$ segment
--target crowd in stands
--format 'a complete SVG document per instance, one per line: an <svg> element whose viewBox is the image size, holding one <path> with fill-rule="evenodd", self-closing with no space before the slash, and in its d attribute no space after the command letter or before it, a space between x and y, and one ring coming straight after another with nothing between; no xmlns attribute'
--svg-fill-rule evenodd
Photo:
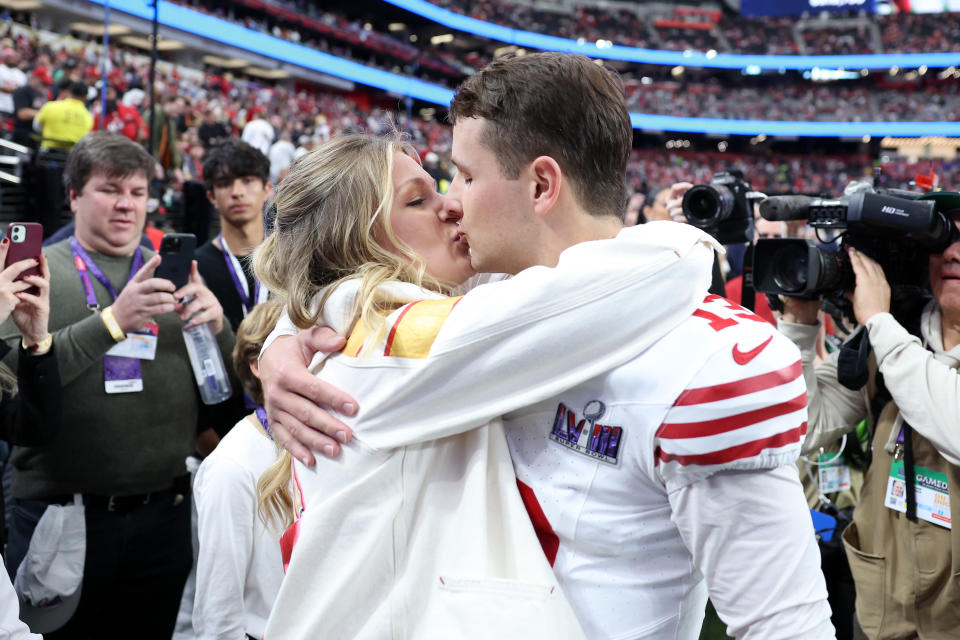
<svg viewBox="0 0 960 640"><path fill-rule="evenodd" d="M479 3L467 0L437 0L436 4L459 13L506 26L575 39L582 38L588 41L603 39L628 46L672 50L718 51L748 54L864 54L902 52L936 52L957 51L960 41L960 21L956 14L898 14L883 16L858 16L859 26L836 28L824 19L804 20L799 41L794 32L795 18L752 18L727 14L719 15L704 28L702 21L691 19L689 8L679 7L674 12L688 10L677 16L664 16L661 9L638 6L637 14L618 8L603 9L575 7L565 14L559 10L512 3L507 0L485 0ZM875 24L881 35L882 51L877 50L869 30ZM685 27L656 27L666 18L673 22L686 23Z"/></svg>
<svg viewBox="0 0 960 640"><path fill-rule="evenodd" d="M341 133L363 130L383 131L393 123L410 132L416 147L424 154L437 154L440 175L449 174L450 126L396 113L361 92L352 95L270 84L210 69L201 70L161 62L158 66L159 101L176 94L183 102L176 116L178 172L184 179L199 179L205 151L218 137L241 135L247 122L259 114L270 124L275 139L284 138L300 152ZM628 102L635 111L680 115L767 119L828 120L902 119L912 109L921 109L911 117L929 120L960 119L960 104L954 86L924 94L924 100L891 89L868 94L867 90L826 86L809 91L789 86L766 90L725 88L716 83L656 83L646 85L627 79ZM690 178L706 183L715 172L734 167L743 171L755 189L767 192L838 193L848 181L862 177L870 168L869 158L744 155L687 151L666 152L658 150L635 151L630 167L630 185L636 192ZM54 81L70 73L89 82L91 111L98 116L99 103L94 84L99 73L97 45L71 38L61 39L62 48L56 50L45 44L43 34L14 23L7 23L3 35L7 46L0 53L8 64L16 58L18 68L29 72L41 63ZM109 81L123 102L146 111L149 99L145 92L147 61L144 55L123 49L113 49ZM892 186L907 187L916 174L934 170L947 185L960 177L960 167L954 163L916 166L895 162L883 168L884 179ZM145 134L138 135L137 140L145 143Z"/></svg>
<svg viewBox="0 0 960 640"><path fill-rule="evenodd" d="M688 82L666 81L645 84L628 76L625 82L628 105L634 112L696 117L711 117L756 120L827 121L954 121L960 118L960 104L956 85L952 83L927 85L905 84L899 89L882 89L871 86L867 81L857 84L820 84L801 81L784 81L766 86L748 87L733 87L718 80L707 82Z"/></svg>

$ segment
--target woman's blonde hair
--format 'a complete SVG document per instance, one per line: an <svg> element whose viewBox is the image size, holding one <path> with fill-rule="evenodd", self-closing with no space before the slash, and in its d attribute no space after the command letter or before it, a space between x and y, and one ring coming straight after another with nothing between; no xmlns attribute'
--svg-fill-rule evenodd
<svg viewBox="0 0 960 640"><path fill-rule="evenodd" d="M296 160L275 192L276 219L274 229L254 253L253 264L257 279L286 305L289 318L302 330L316 325L322 314L324 304L337 286L350 279L360 278L360 286L353 305L349 328L352 332L359 324L371 338L368 342L375 344L386 332L385 316L404 303L390 298L379 287L386 282L399 281L442 292L451 292L460 283L445 283L429 276L423 259L392 233L390 214L393 200L393 165L396 152L416 157L413 148L398 134L386 136L350 135L336 138ZM266 471L258 483L260 516L268 526L279 523L281 530L292 524L294 517L289 479L292 459L285 450L275 464Z"/></svg>

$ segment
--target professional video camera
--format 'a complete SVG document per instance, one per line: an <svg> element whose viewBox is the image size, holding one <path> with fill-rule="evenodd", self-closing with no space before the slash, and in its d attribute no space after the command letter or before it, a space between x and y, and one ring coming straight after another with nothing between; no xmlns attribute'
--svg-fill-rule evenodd
<svg viewBox="0 0 960 640"><path fill-rule="evenodd" d="M682 210L689 223L711 234L722 244L748 243L752 241L752 210L750 204L750 186L743 178L743 173L739 171L717 172L709 184L695 185L686 192L682 201Z"/></svg>
<svg viewBox="0 0 960 640"><path fill-rule="evenodd" d="M765 199L760 205L760 216L773 221L807 220L809 225L818 230L833 229L845 230L833 246L823 247L804 239L762 239L756 244L754 256L754 286L757 292L811 299L823 297L828 305L852 318L852 309L841 293L854 289L855 277L845 248L851 246L877 261L882 267L896 299L915 301L929 295L928 255L942 251L960 238L957 228L937 207L936 195L893 189L876 190L864 184L860 190L836 199L825 199L802 196L776 196Z"/></svg>

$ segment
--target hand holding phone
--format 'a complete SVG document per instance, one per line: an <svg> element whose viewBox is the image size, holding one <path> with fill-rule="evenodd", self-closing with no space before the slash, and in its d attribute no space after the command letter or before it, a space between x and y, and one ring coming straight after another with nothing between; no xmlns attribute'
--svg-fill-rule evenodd
<svg viewBox="0 0 960 640"><path fill-rule="evenodd" d="M161 243L159 254L161 258L161 263L154 273L154 277L166 279L172 282L177 290L188 284L191 265L196 247L196 238L193 234L175 233L170 233L163 236Z"/></svg>
<svg viewBox="0 0 960 640"><path fill-rule="evenodd" d="M45 257L41 255L42 227L39 223L10 223L7 235L0 244L0 253L4 268L0 273L0 322L11 316L27 344L39 344L48 336L49 300L49 272Z"/></svg>
<svg viewBox="0 0 960 640"><path fill-rule="evenodd" d="M39 258L42 250L43 228L41 224L33 222L12 222L8 227L6 237L8 241L6 254L3 265L4 269L21 260L28 259L38 260L37 265L22 271L13 280L21 280L27 276L40 275Z"/></svg>

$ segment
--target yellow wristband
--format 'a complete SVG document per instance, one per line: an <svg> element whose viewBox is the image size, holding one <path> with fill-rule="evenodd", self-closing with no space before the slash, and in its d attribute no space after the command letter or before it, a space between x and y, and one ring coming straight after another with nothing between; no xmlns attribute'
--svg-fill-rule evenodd
<svg viewBox="0 0 960 640"><path fill-rule="evenodd" d="M21 343L24 349L29 351L35 355L44 355L52 348L52 335L48 333L46 337L43 340L36 344L30 345L26 343L25 339L22 338Z"/></svg>
<svg viewBox="0 0 960 640"><path fill-rule="evenodd" d="M112 311L112 308L109 306L100 311L100 316L102 320L115 342L119 343L126 339L126 337L115 318Z"/></svg>

